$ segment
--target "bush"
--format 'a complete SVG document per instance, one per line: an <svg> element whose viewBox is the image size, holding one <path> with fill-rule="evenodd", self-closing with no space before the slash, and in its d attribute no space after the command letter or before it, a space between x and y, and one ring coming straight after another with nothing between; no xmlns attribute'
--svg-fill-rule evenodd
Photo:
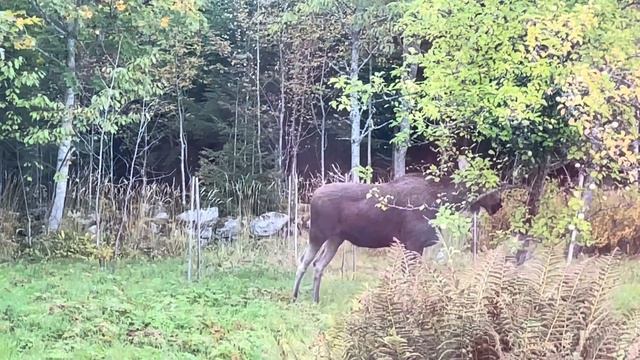
<svg viewBox="0 0 640 360"><path fill-rule="evenodd" d="M589 214L594 242L595 247L606 250L618 247L628 254L637 254L640 250L640 208L640 192L636 189L632 190L616 190L600 191L595 194Z"/></svg>
<svg viewBox="0 0 640 360"><path fill-rule="evenodd" d="M614 256L593 258L566 266L561 252L551 248L547 248L521 267L516 267L505 250L500 248L485 253L476 264L459 271L424 263L396 246L393 250L394 263L385 273L381 284L363 296L357 308L329 336L326 344L332 358L365 359L611 359L627 357L640 346L640 316L622 315L613 312L610 298L617 279L618 258Z"/></svg>
<svg viewBox="0 0 640 360"><path fill-rule="evenodd" d="M583 204L576 197L565 194L555 181L549 181L542 196L539 213L531 222L530 226L526 225L526 205L528 193L525 189L508 190L503 197L503 208L492 217L483 216L480 244L489 249L504 243L516 232L533 237L543 244L553 246L567 243L571 233L571 225L575 225L579 231L578 243L592 250L597 249L606 253L617 247L627 254L637 254L640 250L640 223L636 220L640 218L640 193L637 189L617 190L597 190L593 192L593 199L584 218L577 216Z"/></svg>
<svg viewBox="0 0 640 360"><path fill-rule="evenodd" d="M25 258L34 260L60 258L91 259L95 258L99 251L94 240L90 234L82 234L74 232L61 231L50 237L41 236L34 239L32 245L28 246L26 243L22 243L16 254L18 258Z"/></svg>
<svg viewBox="0 0 640 360"><path fill-rule="evenodd" d="M582 205L578 199L565 194L555 181L549 181L540 200L539 212L527 226L527 206L528 192L524 189L516 189L507 191L503 197L503 208L492 217L485 217L484 237L489 246L493 247L502 243L515 232L533 237L543 244L553 246L565 242L571 233L570 224L576 225L581 232L580 241L587 241L591 238L589 224L585 221L578 218L577 214Z"/></svg>

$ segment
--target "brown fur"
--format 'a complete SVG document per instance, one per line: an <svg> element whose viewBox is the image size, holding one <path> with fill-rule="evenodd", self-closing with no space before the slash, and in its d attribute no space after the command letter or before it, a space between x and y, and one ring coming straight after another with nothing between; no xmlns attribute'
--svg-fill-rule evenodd
<svg viewBox="0 0 640 360"><path fill-rule="evenodd" d="M310 205L310 218L309 245L301 260L295 280L293 298L297 297L301 278L320 248L324 248L314 263L315 270L314 283L314 301L319 301L319 286L322 273L343 241L348 241L358 247L379 248L390 246L396 237L408 250L421 254L424 248L435 244L438 240L435 229L428 223L428 219L434 219L439 204L436 200L441 196L447 203L460 203L465 199L464 191L448 181L435 182L418 175L408 175L387 183L374 185L350 183L336 183L324 185L313 193ZM482 207L492 215L501 208L500 191L494 191L477 198L469 207L473 212ZM367 198L367 194L374 187L378 188L380 196L392 195L393 199L388 202L395 206L384 210L375 206L380 201L374 197ZM429 207L421 210L414 209L424 204ZM403 208L412 208L415 210L407 210Z"/></svg>

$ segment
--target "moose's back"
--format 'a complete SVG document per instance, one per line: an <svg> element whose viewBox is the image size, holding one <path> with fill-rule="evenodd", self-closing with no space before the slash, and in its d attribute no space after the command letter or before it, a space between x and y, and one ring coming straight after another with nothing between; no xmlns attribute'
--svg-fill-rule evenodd
<svg viewBox="0 0 640 360"><path fill-rule="evenodd" d="M394 198L388 202L402 208L411 207L417 207L425 203L432 205L442 187L415 176L406 176L389 183L373 185L350 183L336 183L324 185L315 191L312 197L311 204L310 242L321 243L332 237L350 241L356 246L374 248L389 246L393 241L394 236L402 242L418 236L422 238L425 236L436 237L426 218L432 218L435 214L435 210L427 209L421 211L400 209L393 207L383 210L375 205L380 201L374 197L366 198L370 190L374 187L378 187L380 196L390 195ZM426 241L431 239L422 239Z"/></svg>

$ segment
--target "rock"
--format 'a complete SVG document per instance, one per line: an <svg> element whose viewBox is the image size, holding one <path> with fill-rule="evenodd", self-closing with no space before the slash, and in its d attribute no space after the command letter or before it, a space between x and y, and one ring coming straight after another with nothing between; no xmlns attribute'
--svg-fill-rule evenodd
<svg viewBox="0 0 640 360"><path fill-rule="evenodd" d="M276 212L268 212L261 215L251 221L250 226L250 230L253 235L262 237L265 236L271 236L276 234L283 229L290 220L288 215L282 213Z"/></svg>
<svg viewBox="0 0 640 360"><path fill-rule="evenodd" d="M153 235L157 235L160 234L161 229L160 226L154 223L151 223L150 226L150 230Z"/></svg>
<svg viewBox="0 0 640 360"><path fill-rule="evenodd" d="M205 246L210 243L212 235L213 235L213 227L211 226L201 226L199 240L200 238L200 244L201 246ZM187 229L186 231L189 236L196 235L197 233L197 229L193 227L193 231L192 229Z"/></svg>
<svg viewBox="0 0 640 360"><path fill-rule="evenodd" d="M219 214L217 206L208 208L200 209L200 220L201 224L207 224L216 222L218 218ZM177 218L182 221L187 222L194 222L197 220L198 210L188 210L178 215Z"/></svg>
<svg viewBox="0 0 640 360"><path fill-rule="evenodd" d="M165 222L169 220L170 218L169 214L167 212L163 211L162 211L158 213L151 218L151 221L156 222Z"/></svg>
<svg viewBox="0 0 640 360"><path fill-rule="evenodd" d="M241 229L241 224L240 219L229 218L225 221L223 226L215 230L215 233L217 237L228 240L232 240L237 237Z"/></svg>
<svg viewBox="0 0 640 360"><path fill-rule="evenodd" d="M441 247L435 256L435 261L440 264L444 264L447 262L448 258L447 253L446 253L444 248Z"/></svg>
<svg viewBox="0 0 640 360"><path fill-rule="evenodd" d="M93 225L91 226L87 229L87 232L92 235L96 235L98 230L98 229L97 225Z"/></svg>

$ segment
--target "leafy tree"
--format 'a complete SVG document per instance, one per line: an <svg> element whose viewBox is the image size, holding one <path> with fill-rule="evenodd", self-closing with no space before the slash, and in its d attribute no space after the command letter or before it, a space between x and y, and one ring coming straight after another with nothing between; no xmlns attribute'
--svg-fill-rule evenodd
<svg viewBox="0 0 640 360"><path fill-rule="evenodd" d="M391 47L389 23L390 16L384 2L356 1L342 2L311 1L301 4L298 8L298 16L317 16L337 27L341 33L340 40L346 39L348 46L340 50L345 68L339 68L340 74L335 80L337 87L343 91L343 97L333 104L340 110L347 110L349 114L349 121L351 128L351 174L355 182L359 180L360 155L360 144L373 125L368 120L364 132L362 128L362 114L366 109L372 95L383 84L380 80L366 84L360 79L361 71L376 54L388 51ZM378 75L375 79L381 79Z"/></svg>
<svg viewBox="0 0 640 360"><path fill-rule="evenodd" d="M411 55L410 61L417 64L424 75L424 81L400 85L415 96L415 107L410 116L413 129L438 146L443 164L451 163L459 153L455 146L460 138L491 145L495 163L510 171L509 177L518 180L529 175L533 187L529 209L532 216L537 212L537 203L548 171L576 160L595 164L591 168L600 174L609 173L617 180L623 171L628 180L635 180L630 171L634 169L633 141L637 138L637 120L633 113L637 71L638 11L630 7L622 7L616 1L604 0L587 3L552 0L543 2L517 1L466 1L458 2L417 0L408 4L401 23L406 35L427 41L432 45L427 52ZM584 130L595 126L623 129L600 133L594 142ZM605 157L602 151L603 146L610 150Z"/></svg>
<svg viewBox="0 0 640 360"><path fill-rule="evenodd" d="M48 119L37 117L38 122L31 124L32 137L41 142L53 142L59 144L56 169L54 200L48 226L51 231L59 227L63 212L70 164L78 135L95 126L99 131L101 148L104 134L113 134L124 125L140 118L134 109L136 101L147 101L163 94L168 84L173 84L173 79L167 79L162 69L172 58L165 53L173 44L169 39L181 38L183 43L194 37L202 22L197 1L176 2L167 0L149 4L145 1L118 1L110 4L88 1L50 0L39 2L34 0L29 2L15 1L15 7L21 11L34 13L43 19L45 25L32 35L38 55L37 61L46 63L48 71L43 78L49 81L49 91L53 97L64 103L64 111L60 117ZM15 118L15 123L21 122L25 125L26 117ZM102 166L102 150L98 155ZM32 119L38 114L30 113Z"/></svg>

